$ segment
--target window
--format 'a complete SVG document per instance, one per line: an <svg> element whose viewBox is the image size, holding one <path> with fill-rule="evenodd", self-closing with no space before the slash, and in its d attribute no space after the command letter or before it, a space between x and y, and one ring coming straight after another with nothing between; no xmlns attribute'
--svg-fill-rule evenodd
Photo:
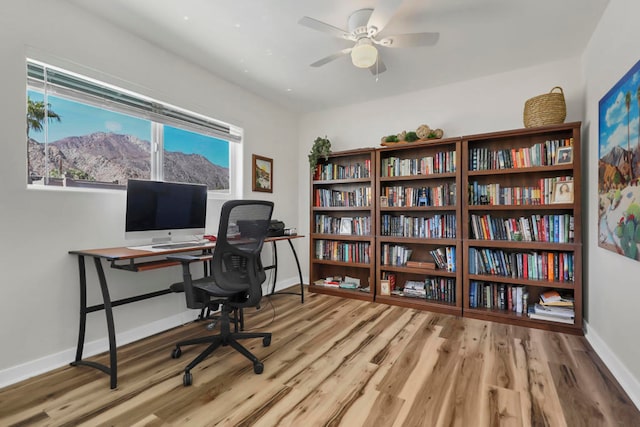
<svg viewBox="0 0 640 427"><path fill-rule="evenodd" d="M207 184L209 192L233 196L239 186L239 168L235 163L240 151L241 130L221 122L137 95L109 85L28 59L27 66L28 79L27 94L28 100L27 123L28 183L34 185L91 187L96 188L126 188L127 180L131 178Z"/></svg>

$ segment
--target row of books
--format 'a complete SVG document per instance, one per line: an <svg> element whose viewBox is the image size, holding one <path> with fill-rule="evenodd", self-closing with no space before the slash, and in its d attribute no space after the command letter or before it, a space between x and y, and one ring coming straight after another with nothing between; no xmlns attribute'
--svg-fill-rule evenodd
<svg viewBox="0 0 640 427"><path fill-rule="evenodd" d="M402 159L398 157L393 157L383 158L381 162L381 177L387 177L421 175L427 175L439 173L452 173L456 171L456 155L455 151L450 151L446 152L441 152L437 153L433 156L428 156L417 158Z"/></svg>
<svg viewBox="0 0 640 427"><path fill-rule="evenodd" d="M438 269L446 270L448 272L456 272L456 248L453 246L448 246L446 247L442 247L431 250L429 252L433 259Z"/></svg>
<svg viewBox="0 0 640 427"><path fill-rule="evenodd" d="M390 244L382 244L381 249L381 264L391 266L404 266L407 262L411 256L413 250L408 247L400 245Z"/></svg>
<svg viewBox="0 0 640 427"><path fill-rule="evenodd" d="M450 278L425 278L424 281L407 280L404 285L402 291L395 290L391 292L393 295L431 300L441 302L452 303L456 303L455 280Z"/></svg>
<svg viewBox="0 0 640 427"><path fill-rule="evenodd" d="M524 279L565 282L574 282L574 254L570 252L533 251L529 252L507 252L501 249L477 248L469 248L469 274L492 275Z"/></svg>
<svg viewBox="0 0 640 427"><path fill-rule="evenodd" d="M368 264L370 261L370 244L367 242L344 242L319 239L315 241L315 258L319 260L326 260Z"/></svg>
<svg viewBox="0 0 640 427"><path fill-rule="evenodd" d="M433 239L440 238L456 238L456 216L449 214L442 215L438 214L431 217L417 217L402 215L397 216L385 214L381 216L381 235L385 236L427 238Z"/></svg>
<svg viewBox="0 0 640 427"><path fill-rule="evenodd" d="M529 295L525 286L518 286L478 281L471 281L469 287L469 304L470 308L483 308L510 311L521 314L527 312Z"/></svg>
<svg viewBox="0 0 640 427"><path fill-rule="evenodd" d="M570 214L556 214L546 215L534 214L517 218L511 217L494 217L489 214L483 215L472 214L470 218L472 238L480 240L516 240L561 243L569 243L574 241L574 216Z"/></svg>
<svg viewBox="0 0 640 427"><path fill-rule="evenodd" d="M450 206L455 204L456 198L456 187L455 183L444 183L444 184L431 187L406 187L401 185L393 186L385 186L381 189L382 193L381 196L385 197L389 207L406 207L429 206Z"/></svg>
<svg viewBox="0 0 640 427"><path fill-rule="evenodd" d="M344 217L335 217L323 214L315 214L315 233L332 234L348 234L362 236L366 236L371 235L371 220L370 216Z"/></svg>
<svg viewBox="0 0 640 427"><path fill-rule="evenodd" d="M469 183L469 205L545 205L553 203L553 190L556 182L561 181L568 181L572 180L572 176L561 176L559 177L543 178L539 179L536 185L507 187L502 186L498 183L485 184L481 184L477 181Z"/></svg>
<svg viewBox="0 0 640 427"><path fill-rule="evenodd" d="M345 179L368 178L371 176L371 160L365 160L361 162L345 165L329 163L327 164L317 164L314 171L313 178L315 180L330 180Z"/></svg>
<svg viewBox="0 0 640 427"><path fill-rule="evenodd" d="M537 143L530 147L514 148L506 149L492 150L487 147L478 147L469 149L469 170L473 171L478 170L491 170L543 166L554 165L556 162L558 148L563 147L569 147L573 145L573 138L558 140L548 140L544 142Z"/></svg>
<svg viewBox="0 0 640 427"><path fill-rule="evenodd" d="M362 187L349 191L341 191L330 189L317 188L314 192L314 207L367 207L371 206L371 197L372 193L370 187Z"/></svg>

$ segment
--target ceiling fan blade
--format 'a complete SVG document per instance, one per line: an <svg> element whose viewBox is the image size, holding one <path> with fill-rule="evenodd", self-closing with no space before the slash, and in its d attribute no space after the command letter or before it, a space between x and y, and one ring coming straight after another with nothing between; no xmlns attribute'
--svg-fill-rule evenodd
<svg viewBox="0 0 640 427"><path fill-rule="evenodd" d="M380 1L373 11L367 24L370 31L370 37L382 31L400 6L403 0L383 0L385 1ZM376 30L372 32L370 27L375 27Z"/></svg>
<svg viewBox="0 0 640 427"><path fill-rule="evenodd" d="M305 16L298 21L299 24L315 30L327 33L336 37L345 39L349 40L353 40L352 36L346 31L310 17Z"/></svg>
<svg viewBox="0 0 640 427"><path fill-rule="evenodd" d="M334 54L330 55L315 62L309 65L312 67L319 67L337 59L350 53L352 49L353 48L347 48Z"/></svg>
<svg viewBox="0 0 640 427"><path fill-rule="evenodd" d="M377 63L370 67L369 68L370 72L375 76L380 74L386 71L387 70L385 65L383 61L381 60L379 56L378 55Z"/></svg>
<svg viewBox="0 0 640 427"><path fill-rule="evenodd" d="M386 47L397 48L429 46L436 44L439 39L440 34L436 32L426 32L422 33L414 33L395 35L386 37L378 41L374 40L375 43Z"/></svg>

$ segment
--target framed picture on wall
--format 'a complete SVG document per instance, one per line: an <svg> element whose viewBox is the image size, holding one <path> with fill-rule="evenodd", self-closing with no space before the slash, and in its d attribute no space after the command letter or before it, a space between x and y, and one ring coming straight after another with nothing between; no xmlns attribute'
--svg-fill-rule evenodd
<svg viewBox="0 0 640 427"><path fill-rule="evenodd" d="M598 178L598 216L597 220L598 234L598 246L640 262L640 245L629 230L633 230L637 223L638 202L640 198L640 148L638 142L638 123L640 119L640 61L637 61L599 101L598 144L597 174Z"/></svg>
<svg viewBox="0 0 640 427"><path fill-rule="evenodd" d="M273 160L269 158L253 154L252 157L252 190L259 192L266 192L273 193Z"/></svg>

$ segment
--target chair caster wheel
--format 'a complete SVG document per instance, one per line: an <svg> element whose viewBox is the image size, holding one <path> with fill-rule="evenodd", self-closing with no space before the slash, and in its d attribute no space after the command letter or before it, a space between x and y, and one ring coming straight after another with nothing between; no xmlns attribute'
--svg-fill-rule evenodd
<svg viewBox="0 0 640 427"><path fill-rule="evenodd" d="M254 366L254 373L256 374L260 374L262 373L264 369L264 365L260 362L256 362L253 366Z"/></svg>
<svg viewBox="0 0 640 427"><path fill-rule="evenodd" d="M183 384L184 386L188 386L192 385L192 379L193 381L192 374L189 372L185 372L184 376L183 377Z"/></svg>
<svg viewBox="0 0 640 427"><path fill-rule="evenodd" d="M173 359L177 359L177 358L181 357L181 349L178 347L177 347L172 351L171 356Z"/></svg>
<svg viewBox="0 0 640 427"><path fill-rule="evenodd" d="M263 340L263 345L264 347L268 347L270 345L271 341L271 337L264 337Z"/></svg>

